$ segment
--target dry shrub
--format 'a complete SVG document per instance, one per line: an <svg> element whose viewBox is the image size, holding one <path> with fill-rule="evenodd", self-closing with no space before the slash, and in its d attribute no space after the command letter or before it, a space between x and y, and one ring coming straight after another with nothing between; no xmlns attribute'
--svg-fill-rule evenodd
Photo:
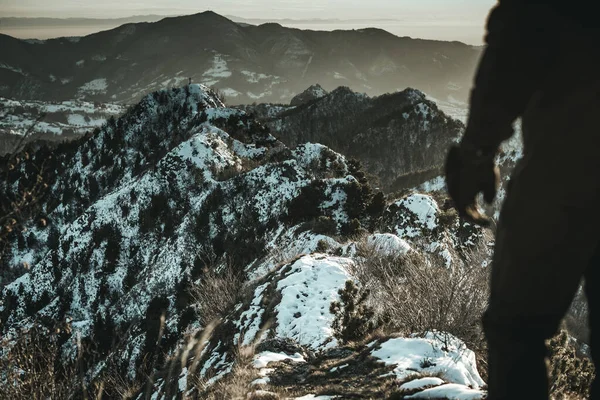
<svg viewBox="0 0 600 400"><path fill-rule="evenodd" d="M77 344L77 358L73 361L66 360L61 356L60 345L60 334L71 334L70 328L51 330L40 327L35 327L20 334L16 342L12 343L6 341L0 342L4 353L0 355L0 399L28 400L33 399L93 399L108 398L131 399L137 395L142 384L141 382L131 382L124 377L112 359L108 359L100 375L91 380L86 373L86 358L94 357L94 351L90 349L79 340Z"/></svg>
<svg viewBox="0 0 600 400"><path fill-rule="evenodd" d="M44 399L48 398L65 399L71 398L77 394L81 394L75 367L65 366L57 356L58 345L55 335L48 337L47 333L37 328L32 328L29 332L23 333L10 349L8 343L2 343L2 348L8 352L0 356L0 399Z"/></svg>
<svg viewBox="0 0 600 400"><path fill-rule="evenodd" d="M200 398L208 400L233 399L246 399L249 393L258 388L250 383L259 377L258 370L253 366L254 348L251 346L239 347L234 352L234 362L231 372L215 383L208 385L207 379L197 379L195 386L198 390Z"/></svg>
<svg viewBox="0 0 600 400"><path fill-rule="evenodd" d="M221 318L230 312L233 306L242 298L244 293L243 288L245 277L243 272L237 271L231 263L226 263L221 269L217 268L207 268L198 283L192 286L190 290L191 295L199 309L201 318L201 324L206 325L213 321Z"/></svg>
<svg viewBox="0 0 600 400"><path fill-rule="evenodd" d="M221 181L227 181L239 175L244 172L241 168L236 165L229 165L221 169L219 169L216 167L211 168L211 171L216 180Z"/></svg>
<svg viewBox="0 0 600 400"><path fill-rule="evenodd" d="M95 390L98 394L95 398L99 399L104 397L114 397L120 399L133 399L137 396L141 389L140 389L143 385L139 382L132 382L117 372L117 369L108 367L102 379L95 382Z"/></svg>
<svg viewBox="0 0 600 400"><path fill-rule="evenodd" d="M199 391L197 374L201 366L203 358L203 353L212 336L217 325L216 321L209 324L205 328L192 333L186 337L184 344L179 347L177 351L173 353L165 363L165 367L154 375L148 378L146 385L137 389L132 388L120 394L121 398L155 398L172 399L179 398L178 392L181 388L185 394L182 398L197 398L195 397L188 397L187 393L195 391ZM187 370L187 380L185 388L180 387L179 379L185 367ZM109 376L111 383L115 380L119 383L119 376Z"/></svg>
<svg viewBox="0 0 600 400"><path fill-rule="evenodd" d="M489 291L489 269L481 266L488 255L483 247L469 253L462 265L453 264L449 267L445 267L445 261L441 256L411 251L404 255L399 254L383 256L364 244L358 247L362 256L356 266L354 273L365 288L371 291L371 303L375 310L379 320L384 322L387 329L408 334L414 333L419 334L435 330L446 332L459 338L475 351L484 347L484 340L480 322L481 317L487 306Z"/></svg>
<svg viewBox="0 0 600 400"><path fill-rule="evenodd" d="M578 355L566 331L561 331L559 334L549 341L549 376L551 397L556 400L561 399L585 399L589 398L591 385L595 375L594 367L591 361L585 356Z"/></svg>

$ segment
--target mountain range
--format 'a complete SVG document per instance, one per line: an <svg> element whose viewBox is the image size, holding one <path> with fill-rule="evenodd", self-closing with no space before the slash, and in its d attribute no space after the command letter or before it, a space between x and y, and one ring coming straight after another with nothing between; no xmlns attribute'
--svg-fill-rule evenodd
<svg viewBox="0 0 600 400"><path fill-rule="evenodd" d="M263 104L241 107L270 128L272 133L287 145L292 146L307 142L321 143L342 154L360 160L371 177L374 184L388 193L412 187L441 175L441 171L449 146L458 140L465 127L461 122L448 116L421 91L410 88L400 92L373 97L354 92L347 87L340 87L329 93L319 85L315 85L293 98L290 105Z"/></svg>
<svg viewBox="0 0 600 400"><path fill-rule="evenodd" d="M51 100L62 101L77 98L90 101L135 103L150 91L187 83L188 78L219 90L231 104L262 102L284 103L316 82L329 91L343 85L372 96L416 86L433 97L445 100L451 97L462 102L467 98L474 69L481 50L461 43L414 39L395 36L383 30L371 28L357 30L325 32L286 28L278 24L242 25L212 12L167 18L151 23L133 23L83 37L51 39L43 41L21 40L0 34L0 45L4 50L0 56L0 96L19 99Z"/></svg>
<svg viewBox="0 0 600 400"><path fill-rule="evenodd" d="M387 334L351 349L344 335L355 332L336 321L334 303L345 288L351 292L354 284L377 285L381 297L383 285L363 269L392 262L415 266L399 271L391 294L404 284L409 305L421 303L420 289L405 282L429 283L437 280L408 279L408 274L432 271L447 285L449 266L463 268L465 257L479 254L483 263L489 256L486 232L459 222L442 195L413 193L390 199L373 189L358 163L320 144L304 143L289 147L275 138L263 124L244 111L225 107L215 93L196 84L180 88L156 92L91 134L53 147L29 147L0 160L0 200L2 260L0 319L3 354L13 362L6 373L22 367L18 355L33 337L48 337L53 346L36 349L35 359L78 370L58 380L73 392L102 390L110 399L120 395L112 376L127 384L134 398L152 395L155 399L186 395L207 398L245 368L259 380L243 390L260 392L260 387L297 393L296 397L329 391L336 380L371 376L364 386L365 397L401 390L398 384L412 379L412 369L431 379L402 389L406 394L435 389L439 395L457 390L472 400L484 395L474 355L462 341L447 333L401 338ZM15 399L12 386L0 383L0 395ZM395 309L378 306L381 324ZM470 332L477 327L460 318L460 332ZM337 395L355 394L355 387L337 388ZM473 301L457 294L471 292L460 288L451 301ZM393 318L397 330L410 312ZM242 353L251 348L253 353L248 364ZM47 386L55 398L61 385ZM432 362L405 362L430 357ZM222 308L215 322L209 317ZM297 382L313 382L302 389ZM426 120L425 113L410 118ZM389 260L379 264L367 264L374 260ZM15 204L23 204L15 214Z"/></svg>
<svg viewBox="0 0 600 400"><path fill-rule="evenodd" d="M461 221L445 191L442 167L448 147L462 135L470 76L480 50L463 44L401 38L377 29L322 32L285 28L277 24L248 25L210 13L132 24L80 38L25 42L0 34L0 90L1 100L0 144L11 150L0 156L0 398L263 399L330 399L365 398L482 400L486 395L486 347L479 322L488 300L488 273L494 244L492 231ZM554 393L585 394L593 375L581 326L587 311L578 298L567 319L568 332L550 342L549 362ZM498 159L504 178L496 203L486 211L497 217L509 173L522 152L518 135L504 145ZM20 141L26 128L47 140Z"/></svg>

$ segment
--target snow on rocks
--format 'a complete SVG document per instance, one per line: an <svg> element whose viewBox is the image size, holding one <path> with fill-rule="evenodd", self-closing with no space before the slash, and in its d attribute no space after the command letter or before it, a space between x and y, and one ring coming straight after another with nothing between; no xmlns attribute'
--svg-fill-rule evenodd
<svg viewBox="0 0 600 400"><path fill-rule="evenodd" d="M441 379L436 377L427 377L413 380L403 384L400 387L400 391L412 391L423 390L432 387L441 385L445 382Z"/></svg>
<svg viewBox="0 0 600 400"><path fill-rule="evenodd" d="M254 379L250 384L251 386L260 385L265 385L269 384L270 380L267 375L265 377Z"/></svg>
<svg viewBox="0 0 600 400"><path fill-rule="evenodd" d="M254 357L253 363L253 367L259 369L267 367L269 363L274 362L280 362L285 360L289 360L296 363L305 362L304 358L301 354L297 353L293 355L288 355L284 353L278 353L266 351L259 354Z"/></svg>
<svg viewBox="0 0 600 400"><path fill-rule="evenodd" d="M476 389L472 389L463 385L455 384L447 384L424 390L404 398L407 399L436 399L459 400L482 400L486 398L486 392Z"/></svg>
<svg viewBox="0 0 600 400"><path fill-rule="evenodd" d="M319 160L321 153L325 149L329 149L325 146L320 144L310 143L306 143L301 145L300 145L293 150L293 153L300 166L304 168L310 168L312 163Z"/></svg>
<svg viewBox="0 0 600 400"><path fill-rule="evenodd" d="M368 236L367 241L367 245L373 249L380 256L399 256L408 253L411 249L410 245L404 240L393 234L387 233L379 233Z"/></svg>
<svg viewBox="0 0 600 400"><path fill-rule="evenodd" d="M90 94L101 94L106 93L108 86L107 80L104 78L99 78L88 82L80 87L78 90L79 95Z"/></svg>
<svg viewBox="0 0 600 400"><path fill-rule="evenodd" d="M306 90L293 98L290 103L291 106L297 106L311 102L326 96L329 93L323 89L319 84L317 84L310 87Z"/></svg>
<svg viewBox="0 0 600 400"><path fill-rule="evenodd" d="M250 282L264 276L284 261L292 260L300 256L323 252L324 248L331 250L339 248L342 245L334 239L328 236L320 234L316 234L310 231L299 232L300 226L295 226L288 229L280 228L278 232L274 235L274 239L265 246L269 251L269 256L258 265L249 266L248 275Z"/></svg>
<svg viewBox="0 0 600 400"><path fill-rule="evenodd" d="M263 294L269 284L267 283L256 287L254 294L254 298L247 310L242 313L239 320L235 322L236 327L238 331L234 337L234 342L238 343L241 335L241 344L248 347L255 339L259 331L261 318L265 310L262 306Z"/></svg>
<svg viewBox="0 0 600 400"><path fill-rule="evenodd" d="M351 279L348 269L353 263L351 259L315 255L302 257L290 266L290 270L285 277L278 282L277 289L282 295L281 301L276 308L277 336L293 338L301 344L315 349L335 347L337 343L331 327L333 316L329 311L330 303L338 299L338 290L342 288L347 280Z"/></svg>
<svg viewBox="0 0 600 400"><path fill-rule="evenodd" d="M208 129L205 131L196 135L189 140L183 143L175 150L176 154L184 160L188 160L198 168L202 170L206 179L212 179L213 168L216 170L222 170L227 167L235 166L237 160L231 150L221 138Z"/></svg>
<svg viewBox="0 0 600 400"><path fill-rule="evenodd" d="M436 215L439 210L437 203L429 196L421 194L416 194L400 201L399 205L405 207L416 216L417 222L429 229L433 229L437 226L436 221Z"/></svg>
<svg viewBox="0 0 600 400"><path fill-rule="evenodd" d="M477 371L476 365L475 354L460 340L448 334L436 333L428 333L425 337L397 338L390 339L380 344L380 347L371 353L374 357L378 358L387 365L395 366L394 373L399 380L404 380L416 372L427 374L438 375L446 381L456 384L478 388L485 384Z"/></svg>
<svg viewBox="0 0 600 400"><path fill-rule="evenodd" d="M266 385L270 383L269 373L270 374L276 370L273 368L267 368L270 363L274 363L286 361L296 363L305 363L306 361L303 355L297 353L290 355L280 352L264 351L254 356L252 365L255 369L259 369L259 373L260 377L251 382L251 385Z"/></svg>
<svg viewBox="0 0 600 400"><path fill-rule="evenodd" d="M438 225L438 214L440 210L436 202L431 196L422 194L413 194L398 201L389 207L389 212L396 214L396 225L393 230L402 238L414 238L433 231Z"/></svg>

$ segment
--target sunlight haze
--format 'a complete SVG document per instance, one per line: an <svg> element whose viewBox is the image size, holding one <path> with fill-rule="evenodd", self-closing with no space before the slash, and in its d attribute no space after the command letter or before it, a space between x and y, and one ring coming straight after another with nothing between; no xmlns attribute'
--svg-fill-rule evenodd
<svg viewBox="0 0 600 400"><path fill-rule="evenodd" d="M373 0L369 2L354 0L284 0L275 2L268 0L225 0L213 1L181 0L177 1L155 0L124 2L120 1L58 0L50 2L43 0L1 0L0 5L0 18L13 17L84 18L119 18L153 14L162 16L192 14L209 10L229 17L233 16L243 19L273 20L288 26L315 30L354 29L372 26L387 30L397 35L439 40L456 40L477 45L482 44L486 15L496 2L491 0ZM0 32L22 38L37 38L42 39L59 36L77 36L112 28L118 25L104 22L99 25L54 27L37 26L33 27L5 27L0 24ZM317 19L342 21L300 21ZM296 21L279 21L286 19Z"/></svg>

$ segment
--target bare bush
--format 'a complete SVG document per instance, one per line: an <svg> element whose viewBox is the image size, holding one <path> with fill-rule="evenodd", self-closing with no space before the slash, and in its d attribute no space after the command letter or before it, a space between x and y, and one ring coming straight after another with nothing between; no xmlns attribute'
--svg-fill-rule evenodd
<svg viewBox="0 0 600 400"><path fill-rule="evenodd" d="M237 271L231 263L226 263L221 269L217 268L206 268L199 282L190 288L190 294L199 308L202 324L206 325L211 322L221 318L231 311L232 307L243 297L244 272Z"/></svg>
<svg viewBox="0 0 600 400"><path fill-rule="evenodd" d="M487 305L489 293L488 277L489 273L488 268L482 267L482 262L488 255L482 248L470 253L467 260L461 264L454 263L449 267L445 267L445 261L441 256L411 251L404 255L381 255L364 245L359 247L362 256L356 266L355 274L364 287L371 290L370 300L379 320L384 322L388 329L408 333L422 334L434 330L447 332L463 340L467 345L475 350L480 349L485 345L480 320Z"/></svg>
<svg viewBox="0 0 600 400"><path fill-rule="evenodd" d="M221 102L224 106L226 103L226 97L224 92L220 89L214 86L212 86L211 85L210 90L214 96L216 96Z"/></svg>
<svg viewBox="0 0 600 400"><path fill-rule="evenodd" d="M549 341L549 371L550 391L553 399L585 399L589 398L590 390L595 374L594 367L591 361L587 357L578 355L566 331L562 331Z"/></svg>
<svg viewBox="0 0 600 400"><path fill-rule="evenodd" d="M258 371L252 364L254 353L254 349L251 346L247 347L239 347L234 353L233 369L222 379L211 385L208 385L206 380L198 379L195 384L201 397L208 400L229 399L241 399L252 398L250 394L253 391L252 382L259 377Z"/></svg>
<svg viewBox="0 0 600 400"><path fill-rule="evenodd" d="M7 343L2 343L2 348L7 352L0 357L0 399L39 399L52 398L69 399L81 392L78 386L75 372L77 368L64 365L57 357L57 339L55 335L49 336L35 327L19 337L18 341L11 346Z"/></svg>

